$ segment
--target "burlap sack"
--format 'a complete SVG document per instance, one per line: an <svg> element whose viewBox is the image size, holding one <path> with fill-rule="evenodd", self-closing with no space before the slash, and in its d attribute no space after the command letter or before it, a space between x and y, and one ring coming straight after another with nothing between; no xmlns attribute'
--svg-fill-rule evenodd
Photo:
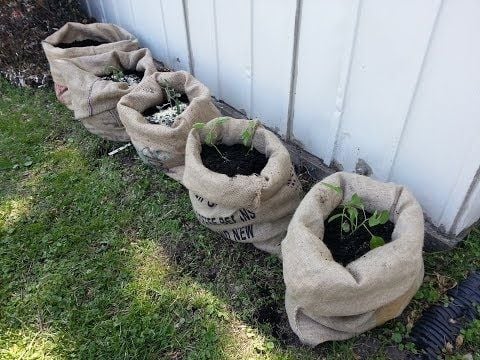
<svg viewBox="0 0 480 360"><path fill-rule="evenodd" d="M129 141L129 137L120 121L116 107L121 97L129 93L135 86L129 87L127 83L102 80L101 76L109 72L110 67L128 70L144 71L144 79L157 71L149 50L145 48L129 52L116 51L95 55L79 57L70 59L58 59L56 65L64 74L64 78L72 97L72 107L75 116L90 132L108 140L119 141Z"/></svg>
<svg viewBox="0 0 480 360"><path fill-rule="evenodd" d="M280 255L280 243L284 236L291 217L299 203L302 195L302 190L293 168L288 151L275 134L262 127L258 127L253 138L253 147L267 156L268 162L259 176L255 175L247 176L239 175L232 177L211 171L204 166L200 157L201 146L210 127L214 124L214 119L202 130L192 129L187 138L185 168L183 183L189 191L190 200L200 222L226 239L246 243L251 243L258 248L273 254ZM218 142L230 145L241 143L241 134L248 125L248 121L230 118L225 123L216 127Z"/></svg>
<svg viewBox="0 0 480 360"><path fill-rule="evenodd" d="M72 58L109 52L114 50L123 51L131 51L139 48L137 39L131 34L125 30L115 25L102 23L84 24L72 22L68 22L58 30L42 41L42 46L50 66L51 75L55 84L55 90L58 100L68 106L71 106L71 96L65 84L64 72L58 67L55 60L59 59ZM70 43L85 40L94 40L108 43L96 46L76 47L63 49L57 46L62 43Z"/></svg>
<svg viewBox="0 0 480 360"><path fill-rule="evenodd" d="M421 284L424 275L422 252L424 233L424 223L422 209L411 193L405 187L389 183L382 183L361 175L339 172L325 178L323 182L340 186L343 190L343 197L320 183L314 186L302 201L295 213L289 226L287 235L282 243L283 269L286 288L286 308L290 324L293 330L304 343L314 346L325 341L347 339L373 328L401 314ZM390 210L390 219L395 225L391 242L370 251L360 258L350 263L345 267L334 261L328 248L322 241L324 230L324 222L332 211L346 200L350 199L353 193L357 193L363 200L367 211L382 210Z"/></svg>
<svg viewBox="0 0 480 360"><path fill-rule="evenodd" d="M188 134L194 124L198 122L206 122L221 115L219 111L212 102L208 88L187 72L183 71L176 72L158 72L144 79L141 85L132 90L129 94L123 97L118 104L118 111L121 121L124 125L133 145L144 162L160 169L176 180L181 182L185 160L185 146ZM172 126L149 123L141 113L147 109L166 102L166 94L162 89L167 83L178 92L186 94L189 100L189 105L175 120Z"/></svg>

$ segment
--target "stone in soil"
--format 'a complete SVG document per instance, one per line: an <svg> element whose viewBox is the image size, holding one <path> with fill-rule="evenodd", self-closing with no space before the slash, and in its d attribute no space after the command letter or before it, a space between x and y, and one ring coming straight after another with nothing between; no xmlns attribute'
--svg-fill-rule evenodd
<svg viewBox="0 0 480 360"><path fill-rule="evenodd" d="M153 108L148 109L143 113L147 121L152 124L156 124L168 126L172 126L177 116L181 114L186 108L188 104L182 103L179 104L179 110L178 112L175 106L171 106L167 103L162 106L156 106ZM163 107L167 105L169 107Z"/></svg>
<svg viewBox="0 0 480 360"><path fill-rule="evenodd" d="M342 209L339 207L330 214L325 222L325 229L323 242L327 245L332 254L333 259L344 266L366 254L370 250L370 242L371 236L363 226L353 233L347 233L341 232L341 217L337 218L331 222L327 222L329 218L334 215L342 212ZM384 224L371 227L370 230L374 235L382 237L386 243L390 242L394 226L392 222L388 221ZM359 225L364 219L362 211L359 211L358 221ZM366 212L366 216L371 217L370 213Z"/></svg>
<svg viewBox="0 0 480 360"><path fill-rule="evenodd" d="M203 165L212 171L232 177L239 175L244 175L248 176L254 174L260 174L261 170L264 168L268 161L267 157L254 148L245 147L243 144L236 144L232 145L218 144L215 150L215 147L204 144L202 146L201 157ZM217 150L218 149L222 153L220 154Z"/></svg>

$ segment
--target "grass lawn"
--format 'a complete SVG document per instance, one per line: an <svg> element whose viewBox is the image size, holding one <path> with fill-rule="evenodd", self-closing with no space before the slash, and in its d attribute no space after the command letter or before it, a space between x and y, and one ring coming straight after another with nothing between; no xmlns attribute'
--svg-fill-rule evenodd
<svg viewBox="0 0 480 360"><path fill-rule="evenodd" d="M401 359L412 346L405 338L412 323L429 304L445 300L444 292L473 269L480 268L480 232L474 231L461 247L448 253L426 254L426 278L423 286L401 318L349 341L325 344L312 349L301 345L289 328L283 304L284 290L280 261L247 245L228 242L199 225L191 209L187 193L183 187L155 170L142 164L131 148L110 158L106 153L119 146L99 139L85 131L68 110L56 101L51 90L26 90L13 88L0 78L0 359L265 359ZM462 354L480 352L480 321L465 332L463 345L450 358L460 359Z"/></svg>

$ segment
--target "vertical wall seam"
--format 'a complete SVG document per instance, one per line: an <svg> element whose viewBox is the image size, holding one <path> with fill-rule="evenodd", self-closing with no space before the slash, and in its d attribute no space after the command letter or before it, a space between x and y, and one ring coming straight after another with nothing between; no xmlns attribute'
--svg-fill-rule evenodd
<svg viewBox="0 0 480 360"><path fill-rule="evenodd" d="M118 13L117 4L114 0L113 2L112 0L110 9L113 13L113 21L111 21L117 25L120 25L120 19ZM105 0L101 0L103 1Z"/></svg>
<svg viewBox="0 0 480 360"><path fill-rule="evenodd" d="M480 166L476 172L468 189L466 193L459 209L452 223L451 228L449 232L454 235L457 235L462 229L458 229L460 222L461 218L464 216L467 209L467 206L470 202L472 195L477 187L480 186Z"/></svg>
<svg viewBox="0 0 480 360"><path fill-rule="evenodd" d="M249 79L250 83L249 112L248 117L252 118L254 113L254 88L253 84L254 72L254 1L250 0L250 66Z"/></svg>
<svg viewBox="0 0 480 360"><path fill-rule="evenodd" d="M165 14L162 0L159 0L160 7L162 14L162 25L164 34L166 51L167 55L167 63L166 65L170 67L171 66L171 57L170 53L168 37L167 30L165 22Z"/></svg>
<svg viewBox="0 0 480 360"><path fill-rule="evenodd" d="M132 24L131 24L133 29L135 29L137 25L137 22L133 5L132 0L128 0L130 11L130 17Z"/></svg>
<svg viewBox="0 0 480 360"><path fill-rule="evenodd" d="M300 38L301 20L303 5L303 0L296 0L296 5L294 25L293 43L292 54L291 71L290 80L289 97L289 101L287 115L287 123L286 132L285 136L287 141L291 141L293 134L293 122L297 81L298 55L298 50Z"/></svg>
<svg viewBox="0 0 480 360"><path fill-rule="evenodd" d="M86 4L87 10L89 17L92 17L92 13L91 8L89 2L89 0L84 0L85 4Z"/></svg>
<svg viewBox="0 0 480 360"><path fill-rule="evenodd" d="M222 96L222 92L220 78L220 69L219 54L218 33L217 11L216 6L216 0L212 0L213 10L214 29L215 45L216 66L217 82L217 100L221 100Z"/></svg>
<svg viewBox="0 0 480 360"><path fill-rule="evenodd" d="M120 17L118 9L118 5L117 2L111 2L113 3L114 15L115 20L116 24L120 25Z"/></svg>
<svg viewBox="0 0 480 360"><path fill-rule="evenodd" d="M356 48L357 39L358 35L363 3L362 0L358 0L354 23L353 31L349 48L347 54L342 76L340 80L339 85L337 88L337 95L340 99L340 103L335 106L338 113L338 117L334 140L330 155L330 159L324 159L330 164L336 159L336 155L338 151L340 140L340 131L342 126L345 104L346 99L350 82L350 78L354 55Z"/></svg>
<svg viewBox="0 0 480 360"><path fill-rule="evenodd" d="M462 201L458 207L457 213L451 222L449 226L445 226L448 224L448 218L446 219L444 218L448 205L452 206L453 201L450 199L455 198L456 191L459 187L459 183L461 182L462 176L465 172L465 170L468 166L467 162L463 161L461 169L457 172L454 184L450 188L447 196L444 197L443 207L441 212L434 223L436 225L441 226L445 228L445 232L449 234L453 233L455 224L455 221L459 222L457 218L460 211L464 211L462 209L465 204L466 199L472 186L472 185L476 180L477 173L479 169L477 169L475 174L472 178L472 182L470 183L469 187L463 196ZM476 142L473 138L470 144L469 149L474 151Z"/></svg>
<svg viewBox="0 0 480 360"><path fill-rule="evenodd" d="M104 0L100 0L99 3L100 1L100 5L102 16L102 22L107 22L107 18L104 5Z"/></svg>
<svg viewBox="0 0 480 360"><path fill-rule="evenodd" d="M417 95L426 65L428 55L430 52L433 41L434 35L438 26L441 10L443 7L444 0L440 0L436 15L433 22L431 31L429 37L421 63L412 94L402 126L398 140L395 148L394 153L391 159L390 168L386 180L390 181L392 176L393 170L398 157L399 149L404 140L406 129L410 119L412 111Z"/></svg>
<svg viewBox="0 0 480 360"><path fill-rule="evenodd" d="M186 33L187 47L188 55L189 59L188 60L190 72L195 77L194 64L193 52L192 50L190 34L189 19L188 4L187 0L182 0L183 13L184 17L185 27Z"/></svg>

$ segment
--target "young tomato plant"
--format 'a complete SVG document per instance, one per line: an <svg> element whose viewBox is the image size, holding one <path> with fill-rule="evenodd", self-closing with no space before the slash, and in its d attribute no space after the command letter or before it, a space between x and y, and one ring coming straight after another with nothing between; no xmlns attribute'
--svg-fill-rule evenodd
<svg viewBox="0 0 480 360"><path fill-rule="evenodd" d="M166 79L161 87L165 92L167 99L167 103L162 106L162 108L165 107L169 106L170 107L174 107L175 109L176 114L179 115L183 111L182 106L183 103L179 100L182 94L176 91Z"/></svg>
<svg viewBox="0 0 480 360"><path fill-rule="evenodd" d="M352 234L362 227L371 235L370 244L370 248L373 249L381 246L385 244L384 240L381 236L373 235L371 228L376 226L385 224L389 219L389 212L386 210L379 211L375 210L373 214L369 217L367 217L362 198L355 193L354 193L351 198L347 203L341 205L342 211L341 213L333 215L328 219L328 224L339 217L341 219L340 226L340 234ZM341 195L343 194L342 189L338 186L322 182L322 184ZM361 211L363 215L363 220L359 221L359 211Z"/></svg>
<svg viewBox="0 0 480 360"><path fill-rule="evenodd" d="M251 151L253 148L253 137L257 128L259 124L259 120L251 120L248 125L245 129L241 134L241 138L242 142L245 147L249 147L249 149L247 153Z"/></svg>
<svg viewBox="0 0 480 360"><path fill-rule="evenodd" d="M214 123L208 128L208 131L205 137L205 144L206 144L215 148L218 153L224 158L226 159L216 145L217 139L216 128L220 125L224 124L228 119L228 117L219 117L211 121ZM207 124L198 122L199 123L195 123L193 127L198 130L205 129L206 125Z"/></svg>
<svg viewBox="0 0 480 360"><path fill-rule="evenodd" d="M123 70L114 66L107 66L105 70L106 73L111 75L113 80L117 82L120 82L124 76L125 76Z"/></svg>

